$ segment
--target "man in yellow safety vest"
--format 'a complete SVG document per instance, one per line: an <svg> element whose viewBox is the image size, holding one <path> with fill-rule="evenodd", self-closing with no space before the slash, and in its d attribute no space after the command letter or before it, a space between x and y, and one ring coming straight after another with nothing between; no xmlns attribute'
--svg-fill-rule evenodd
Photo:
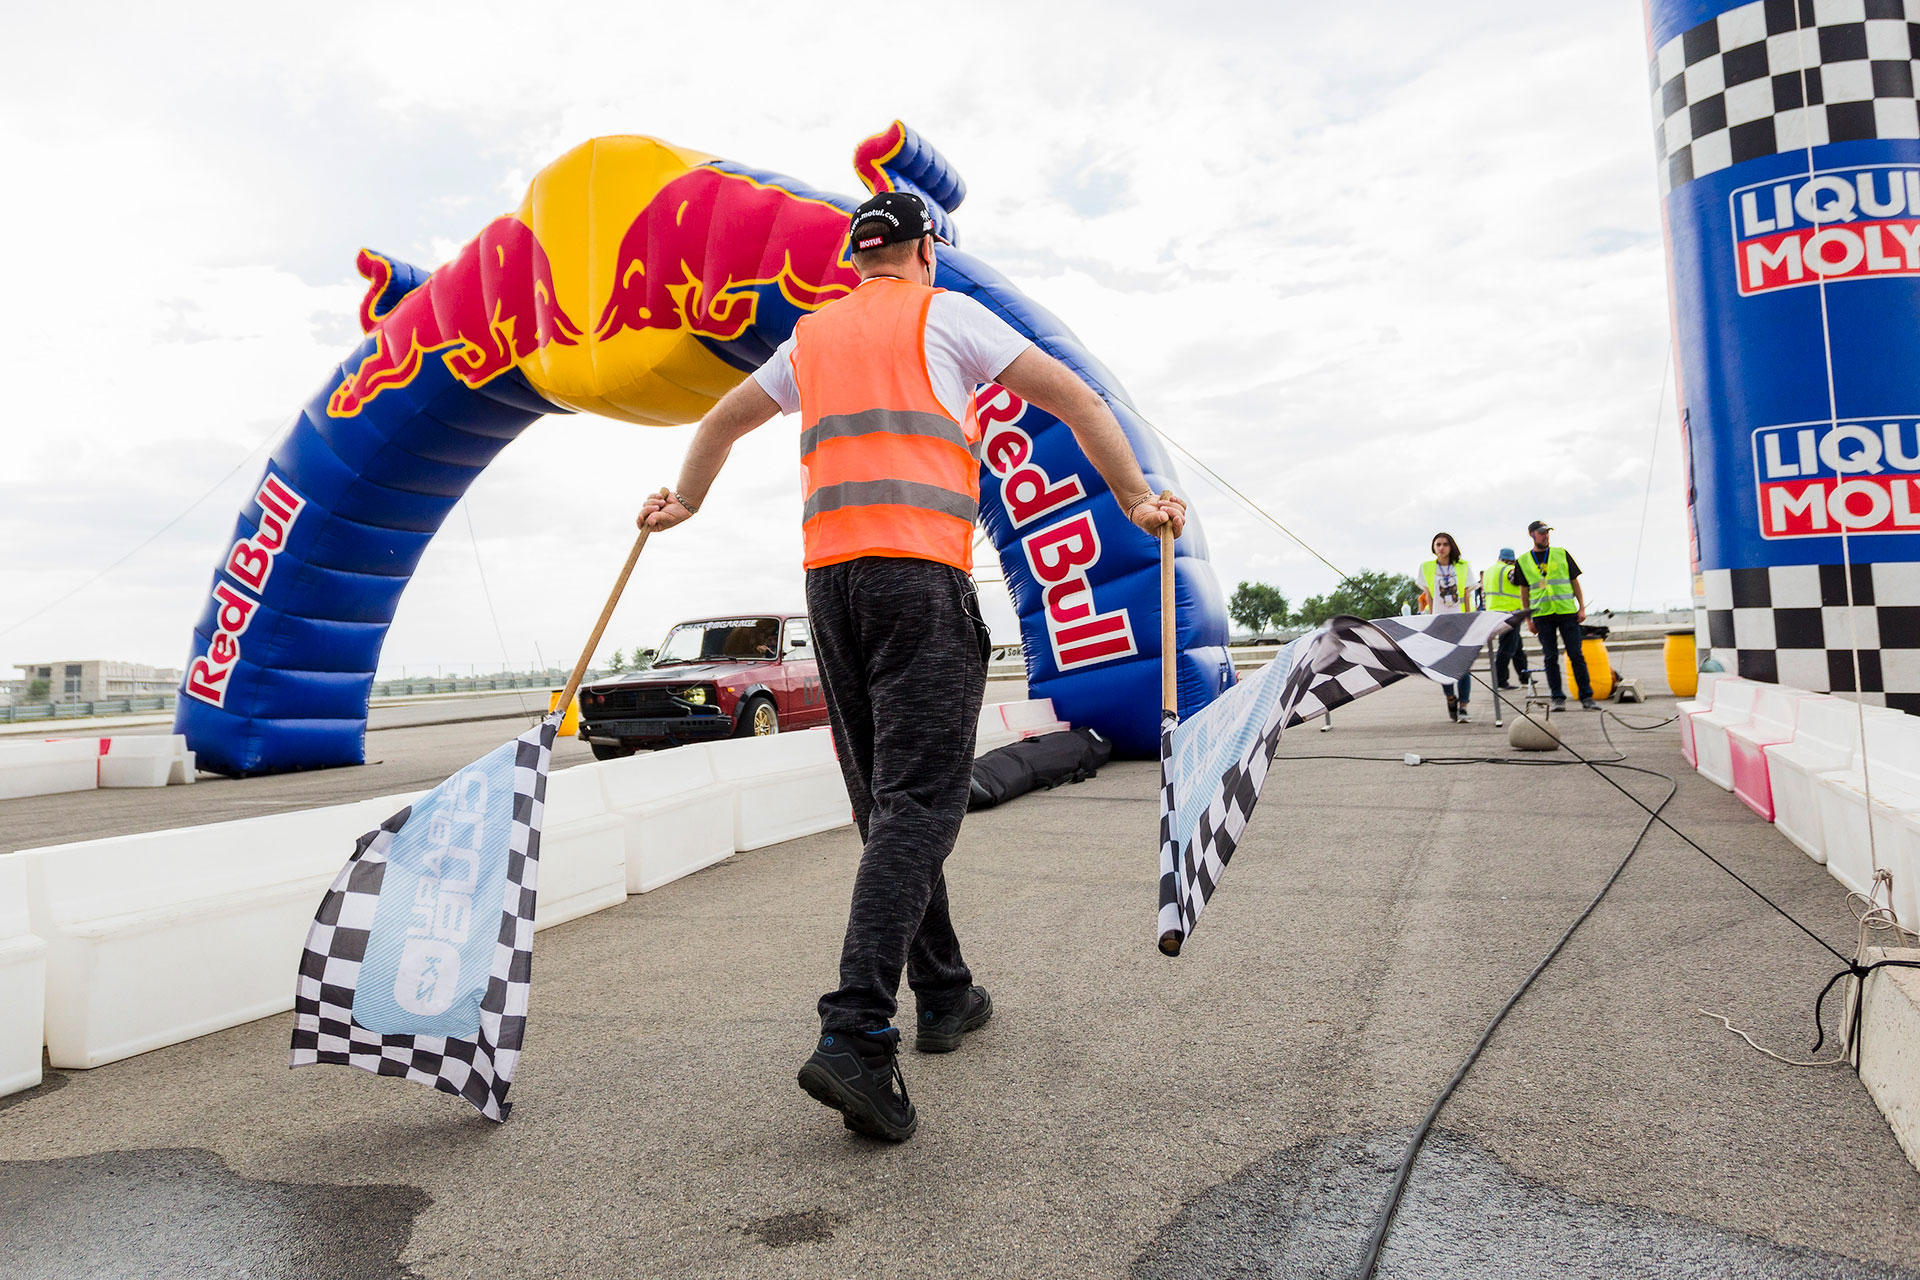
<svg viewBox="0 0 1920 1280"><path fill-rule="evenodd" d="M1510 614L1525 607L1521 590L1512 583L1511 576L1516 567L1516 557L1513 548L1502 548L1498 554L1499 563L1485 572L1482 582L1482 608L1488 612ZM1497 687L1504 690L1514 688L1516 684L1508 678L1510 670L1521 684L1529 683L1531 677L1519 630L1513 627L1502 634L1497 641L1493 672Z"/></svg>
<svg viewBox="0 0 1920 1280"><path fill-rule="evenodd" d="M1565 708L1566 700L1558 653L1559 645L1564 642L1583 710L1597 710L1584 656L1580 624L1586 611L1579 566L1565 549L1551 546L1551 526L1537 519L1527 527L1534 547L1519 559L1509 578L1520 590L1524 604L1533 611L1528 626L1540 639L1543 663L1555 711Z"/></svg>

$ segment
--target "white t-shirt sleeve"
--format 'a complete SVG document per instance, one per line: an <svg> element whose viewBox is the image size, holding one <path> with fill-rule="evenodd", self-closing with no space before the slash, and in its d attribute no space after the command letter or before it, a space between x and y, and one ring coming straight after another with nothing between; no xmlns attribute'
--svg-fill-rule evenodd
<svg viewBox="0 0 1920 1280"><path fill-rule="evenodd" d="M776 404L783 414L791 414L799 410L799 397L791 359L794 349L794 338L790 336L752 376Z"/></svg>
<svg viewBox="0 0 1920 1280"><path fill-rule="evenodd" d="M992 382L1031 342L970 295L946 290L934 296L929 309L926 336L930 369L938 363L950 363L970 393L974 385Z"/></svg>

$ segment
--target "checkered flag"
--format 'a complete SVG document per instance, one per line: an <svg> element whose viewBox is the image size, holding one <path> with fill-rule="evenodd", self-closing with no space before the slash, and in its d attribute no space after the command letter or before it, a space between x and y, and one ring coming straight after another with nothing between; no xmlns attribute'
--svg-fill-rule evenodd
<svg viewBox="0 0 1920 1280"><path fill-rule="evenodd" d="M511 1107L506 1098L522 1047L529 996L540 837L550 753L562 712L463 769L361 839L319 908L300 963L290 1066L333 1062L415 1081L464 1098L491 1120L504 1121Z"/></svg>
<svg viewBox="0 0 1920 1280"><path fill-rule="evenodd" d="M1373 622L1342 616L1287 644L1274 659L1185 722L1163 713L1161 740L1161 842L1158 929L1160 950L1177 956L1220 881L1256 803L1283 729L1307 721L1414 673L1449 684L1466 674L1483 645L1525 616L1475 612L1381 619Z"/></svg>
<svg viewBox="0 0 1920 1280"><path fill-rule="evenodd" d="M1850 140L1920 138L1920 106L1916 102L1916 69L1920 69L1920 0L1754 0L1723 11L1671 37L1656 50L1649 66L1662 194L1691 180L1752 159Z"/></svg>

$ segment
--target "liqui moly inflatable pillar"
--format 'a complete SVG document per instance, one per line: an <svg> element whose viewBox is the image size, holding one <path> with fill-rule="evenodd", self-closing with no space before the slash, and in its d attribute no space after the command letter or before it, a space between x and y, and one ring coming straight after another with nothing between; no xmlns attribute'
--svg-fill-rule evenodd
<svg viewBox="0 0 1920 1280"><path fill-rule="evenodd" d="M1859 691L1862 700L1920 713L1920 110L1916 101L1920 0L1648 0L1651 83L1678 361L1677 380L1688 475L1699 641L1732 672L1813 690Z"/></svg>

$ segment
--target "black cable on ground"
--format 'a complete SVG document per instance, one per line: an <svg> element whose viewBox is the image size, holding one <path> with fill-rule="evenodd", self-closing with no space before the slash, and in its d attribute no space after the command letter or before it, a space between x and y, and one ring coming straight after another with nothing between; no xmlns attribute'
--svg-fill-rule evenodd
<svg viewBox="0 0 1920 1280"><path fill-rule="evenodd" d="M1554 735L1561 748L1574 758L1572 762L1544 760L1539 764L1581 763L1629 798L1649 816L1631 846L1593 898L1509 997L1429 1108L1412 1135L1396 1170L1387 1201L1376 1219L1364 1258L1359 1280L1372 1280L1415 1162L1435 1121L1501 1024L1538 977L1552 963L1617 882L1655 824L1663 826L1761 900L1791 924L1848 966L1834 981L1850 972L1862 977L1873 968L1895 965L1920 968L1920 961L1885 961L1863 968L1831 946L1764 893L1666 820L1661 813L1678 791L1679 782L1669 774L1620 762L1624 757L1597 759L1585 757ZM1608 773L1614 769L1662 778L1670 788L1658 805L1650 807ZM1495 762L1519 765L1518 760L1495 757L1456 757L1450 763ZM1540 725L1522 706L1517 714L1535 724ZM1617 716L1613 717L1632 730L1643 728ZM1818 1024L1821 1003L1817 1000L1814 1013ZM1476 674L1472 679L1493 692ZM1391 760L1387 757L1357 757L1372 760ZM1834 984L1830 981L1820 1000Z"/></svg>
<svg viewBox="0 0 1920 1280"><path fill-rule="evenodd" d="M1678 792L1678 782L1670 776L1648 769L1612 762L1593 762L1589 765L1596 773L1605 768L1618 768L1667 780L1670 789L1657 807L1648 809L1649 817L1627 852L1589 903L1507 999L1425 1114L1412 1136L1397 1168L1388 1198L1374 1225L1360 1272L1361 1280L1373 1280L1379 1258L1405 1190L1414 1163L1436 1119L1503 1022L1541 973L1552 963L1609 892L1643 844L1660 812Z"/></svg>

